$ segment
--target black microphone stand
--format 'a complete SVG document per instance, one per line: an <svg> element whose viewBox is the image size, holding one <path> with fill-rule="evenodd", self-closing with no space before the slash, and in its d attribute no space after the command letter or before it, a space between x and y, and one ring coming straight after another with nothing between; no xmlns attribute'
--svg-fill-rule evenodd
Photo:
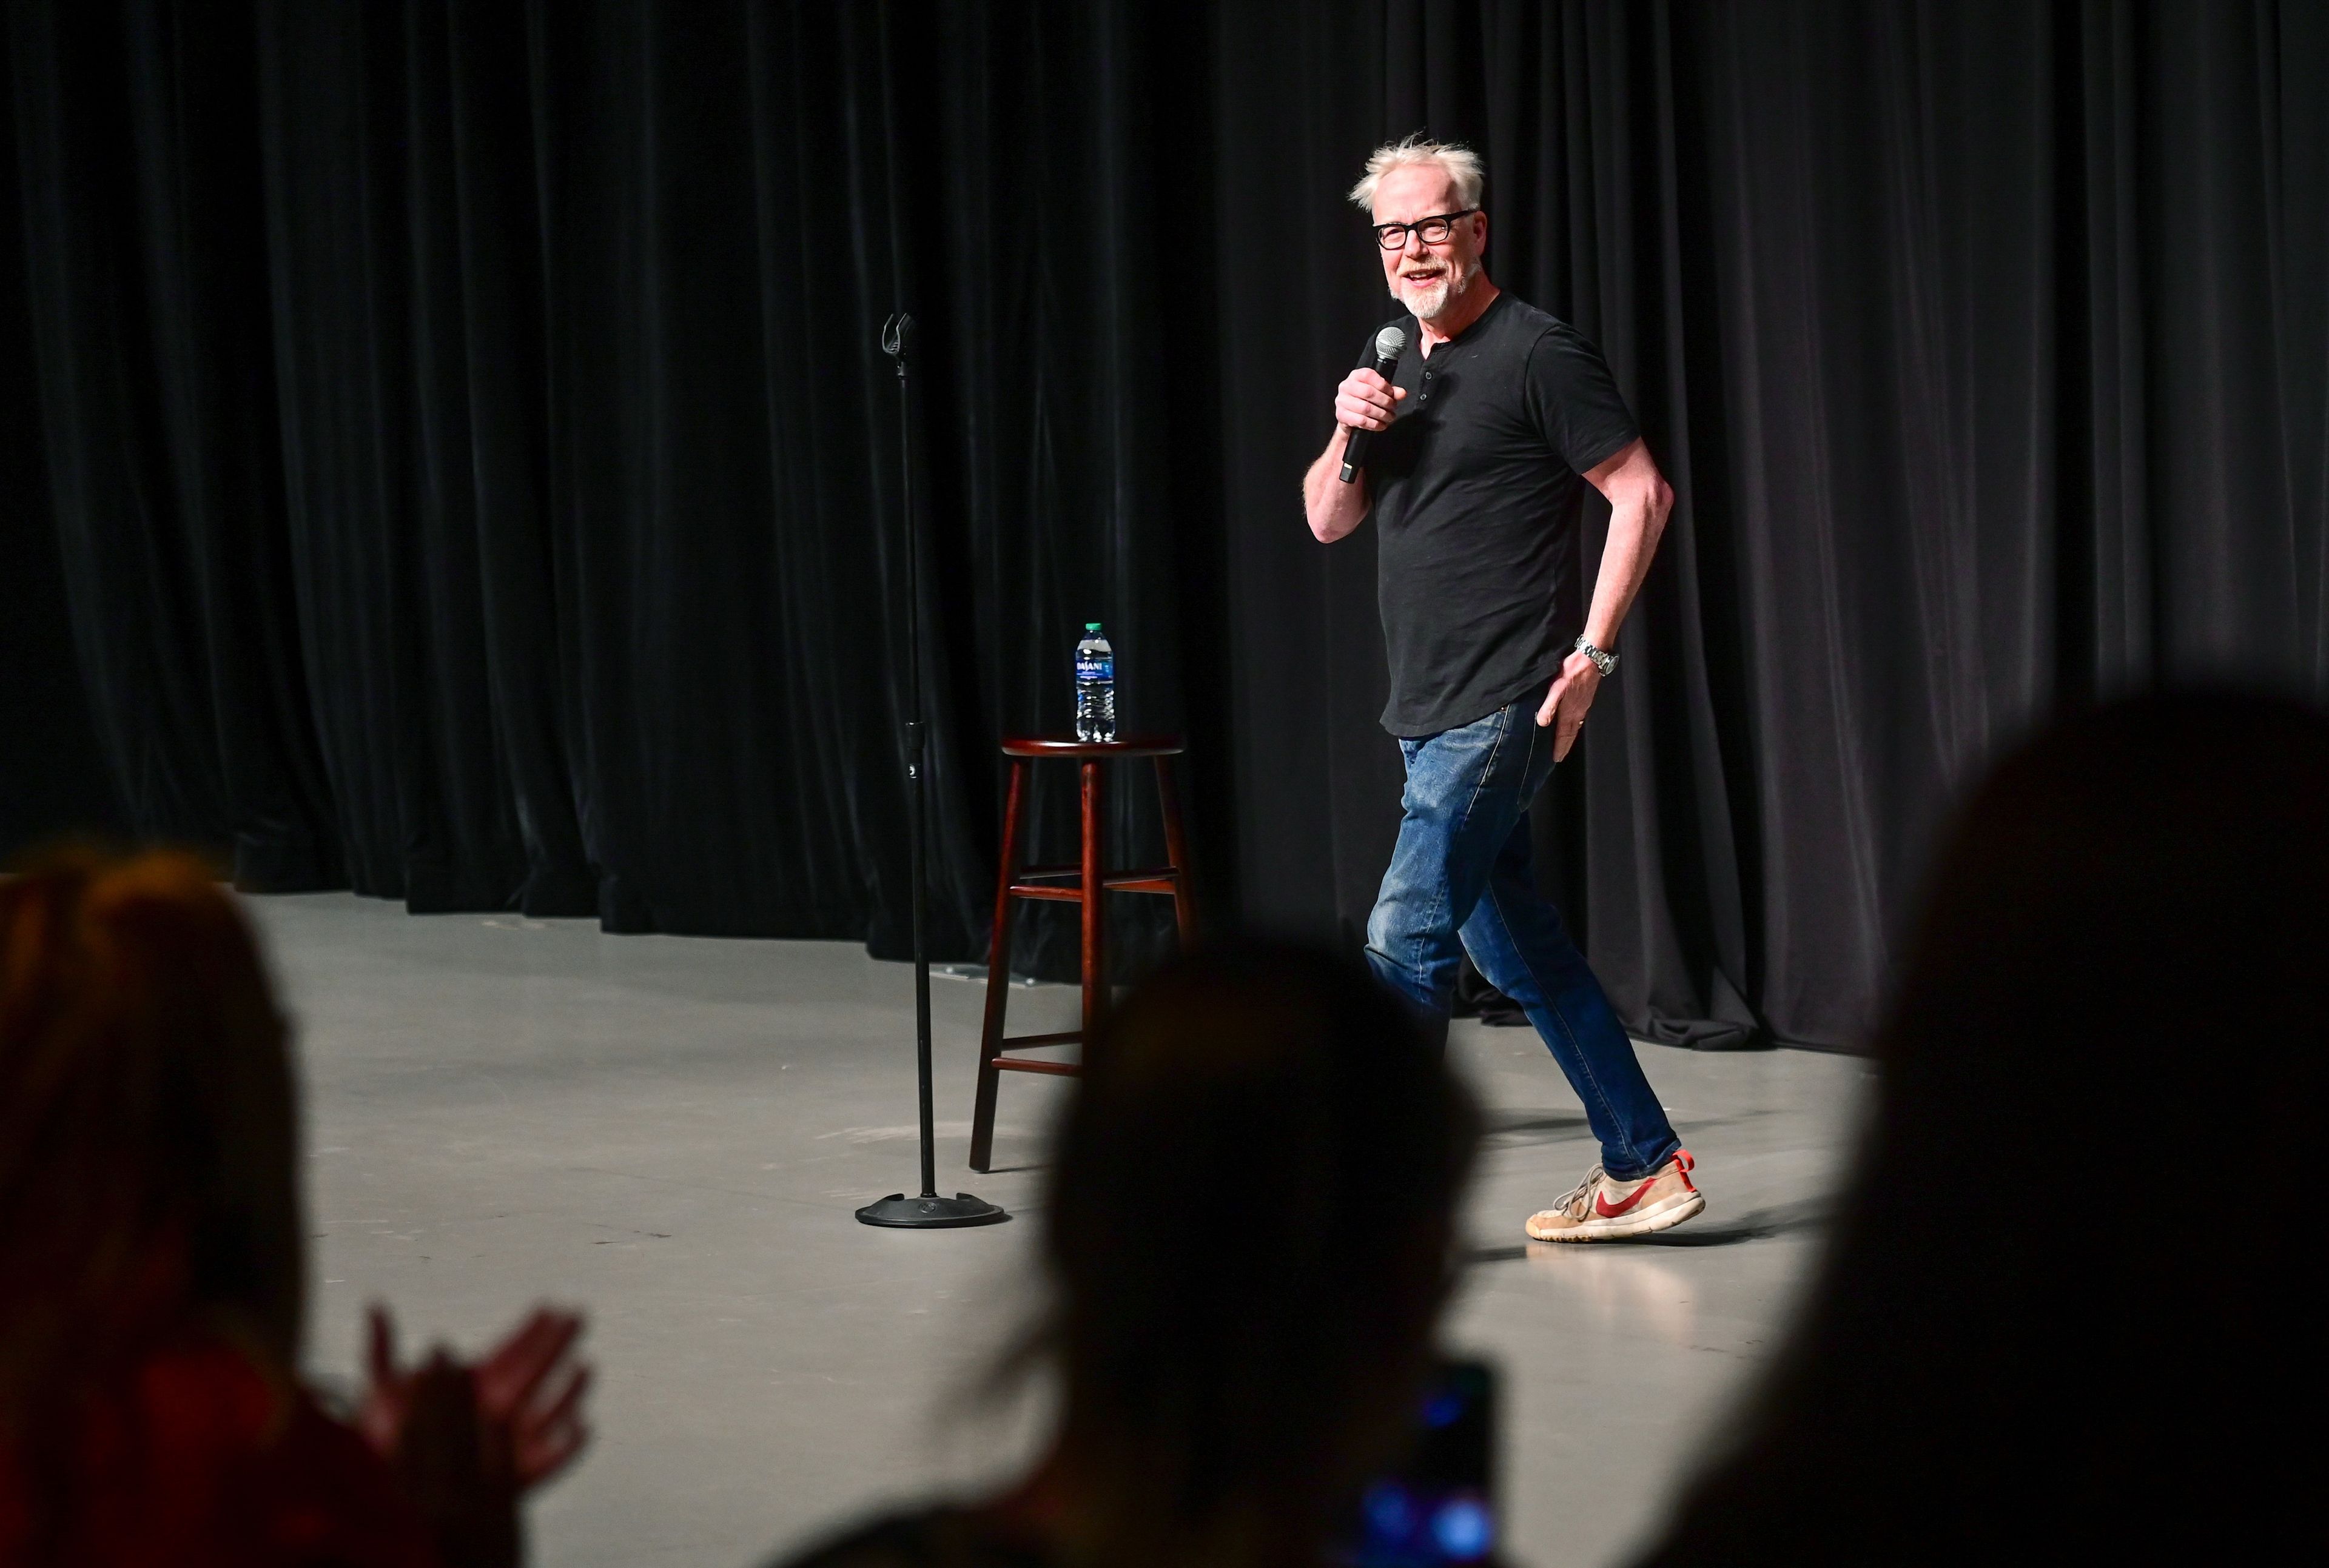
<svg viewBox="0 0 2329 1568"><path fill-rule="evenodd" d="M910 908L916 997L921 1186L917 1197L896 1193L856 1210L856 1217L865 1225L896 1228L948 1228L995 1223L1010 1217L1003 1208L965 1193L944 1198L935 1191L935 1146L929 973L926 946L925 795L927 753L919 666L919 531L912 505L912 421L908 375L909 341L915 323L902 311L888 318L882 329L882 347L895 363L900 396L901 509L904 520L909 641L906 752L910 822Z"/></svg>

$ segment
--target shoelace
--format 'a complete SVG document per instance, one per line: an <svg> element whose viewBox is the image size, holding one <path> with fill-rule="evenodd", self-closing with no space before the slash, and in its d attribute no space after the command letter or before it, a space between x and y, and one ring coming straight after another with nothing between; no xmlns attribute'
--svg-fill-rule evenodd
<svg viewBox="0 0 2329 1568"><path fill-rule="evenodd" d="M1558 1210L1581 1214L1581 1206L1589 1202L1593 1194L1604 1179L1604 1168L1597 1162L1578 1186L1557 1200L1554 1207Z"/></svg>

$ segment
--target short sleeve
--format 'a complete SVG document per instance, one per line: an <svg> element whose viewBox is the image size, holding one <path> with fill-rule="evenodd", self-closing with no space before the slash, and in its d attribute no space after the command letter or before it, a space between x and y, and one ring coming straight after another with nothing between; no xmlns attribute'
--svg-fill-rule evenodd
<svg viewBox="0 0 2329 1568"><path fill-rule="evenodd" d="M1640 433L1598 348L1572 328L1558 323L1543 333L1531 348L1525 370L1526 395L1530 411L1549 445L1580 475L1632 445Z"/></svg>

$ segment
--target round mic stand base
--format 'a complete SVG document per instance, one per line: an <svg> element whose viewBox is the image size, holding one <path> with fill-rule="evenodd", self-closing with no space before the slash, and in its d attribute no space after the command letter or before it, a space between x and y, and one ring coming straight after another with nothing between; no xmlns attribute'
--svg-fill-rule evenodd
<svg viewBox="0 0 2329 1568"><path fill-rule="evenodd" d="M969 1226L1000 1222L1010 1217L1004 1209L969 1195L960 1193L951 1198L928 1195L910 1197L902 1194L894 1194L856 1210L856 1218L864 1225L893 1228L943 1228Z"/></svg>

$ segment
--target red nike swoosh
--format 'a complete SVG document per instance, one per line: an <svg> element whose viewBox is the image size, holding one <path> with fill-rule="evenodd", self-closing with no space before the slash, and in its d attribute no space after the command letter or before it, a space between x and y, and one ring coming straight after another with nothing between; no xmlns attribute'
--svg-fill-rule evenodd
<svg viewBox="0 0 2329 1568"><path fill-rule="evenodd" d="M1631 1194L1613 1207L1607 1203L1606 1191L1596 1193L1595 1209L1601 1217L1616 1217L1626 1213L1642 1199L1655 1183L1654 1178L1645 1181Z"/></svg>

